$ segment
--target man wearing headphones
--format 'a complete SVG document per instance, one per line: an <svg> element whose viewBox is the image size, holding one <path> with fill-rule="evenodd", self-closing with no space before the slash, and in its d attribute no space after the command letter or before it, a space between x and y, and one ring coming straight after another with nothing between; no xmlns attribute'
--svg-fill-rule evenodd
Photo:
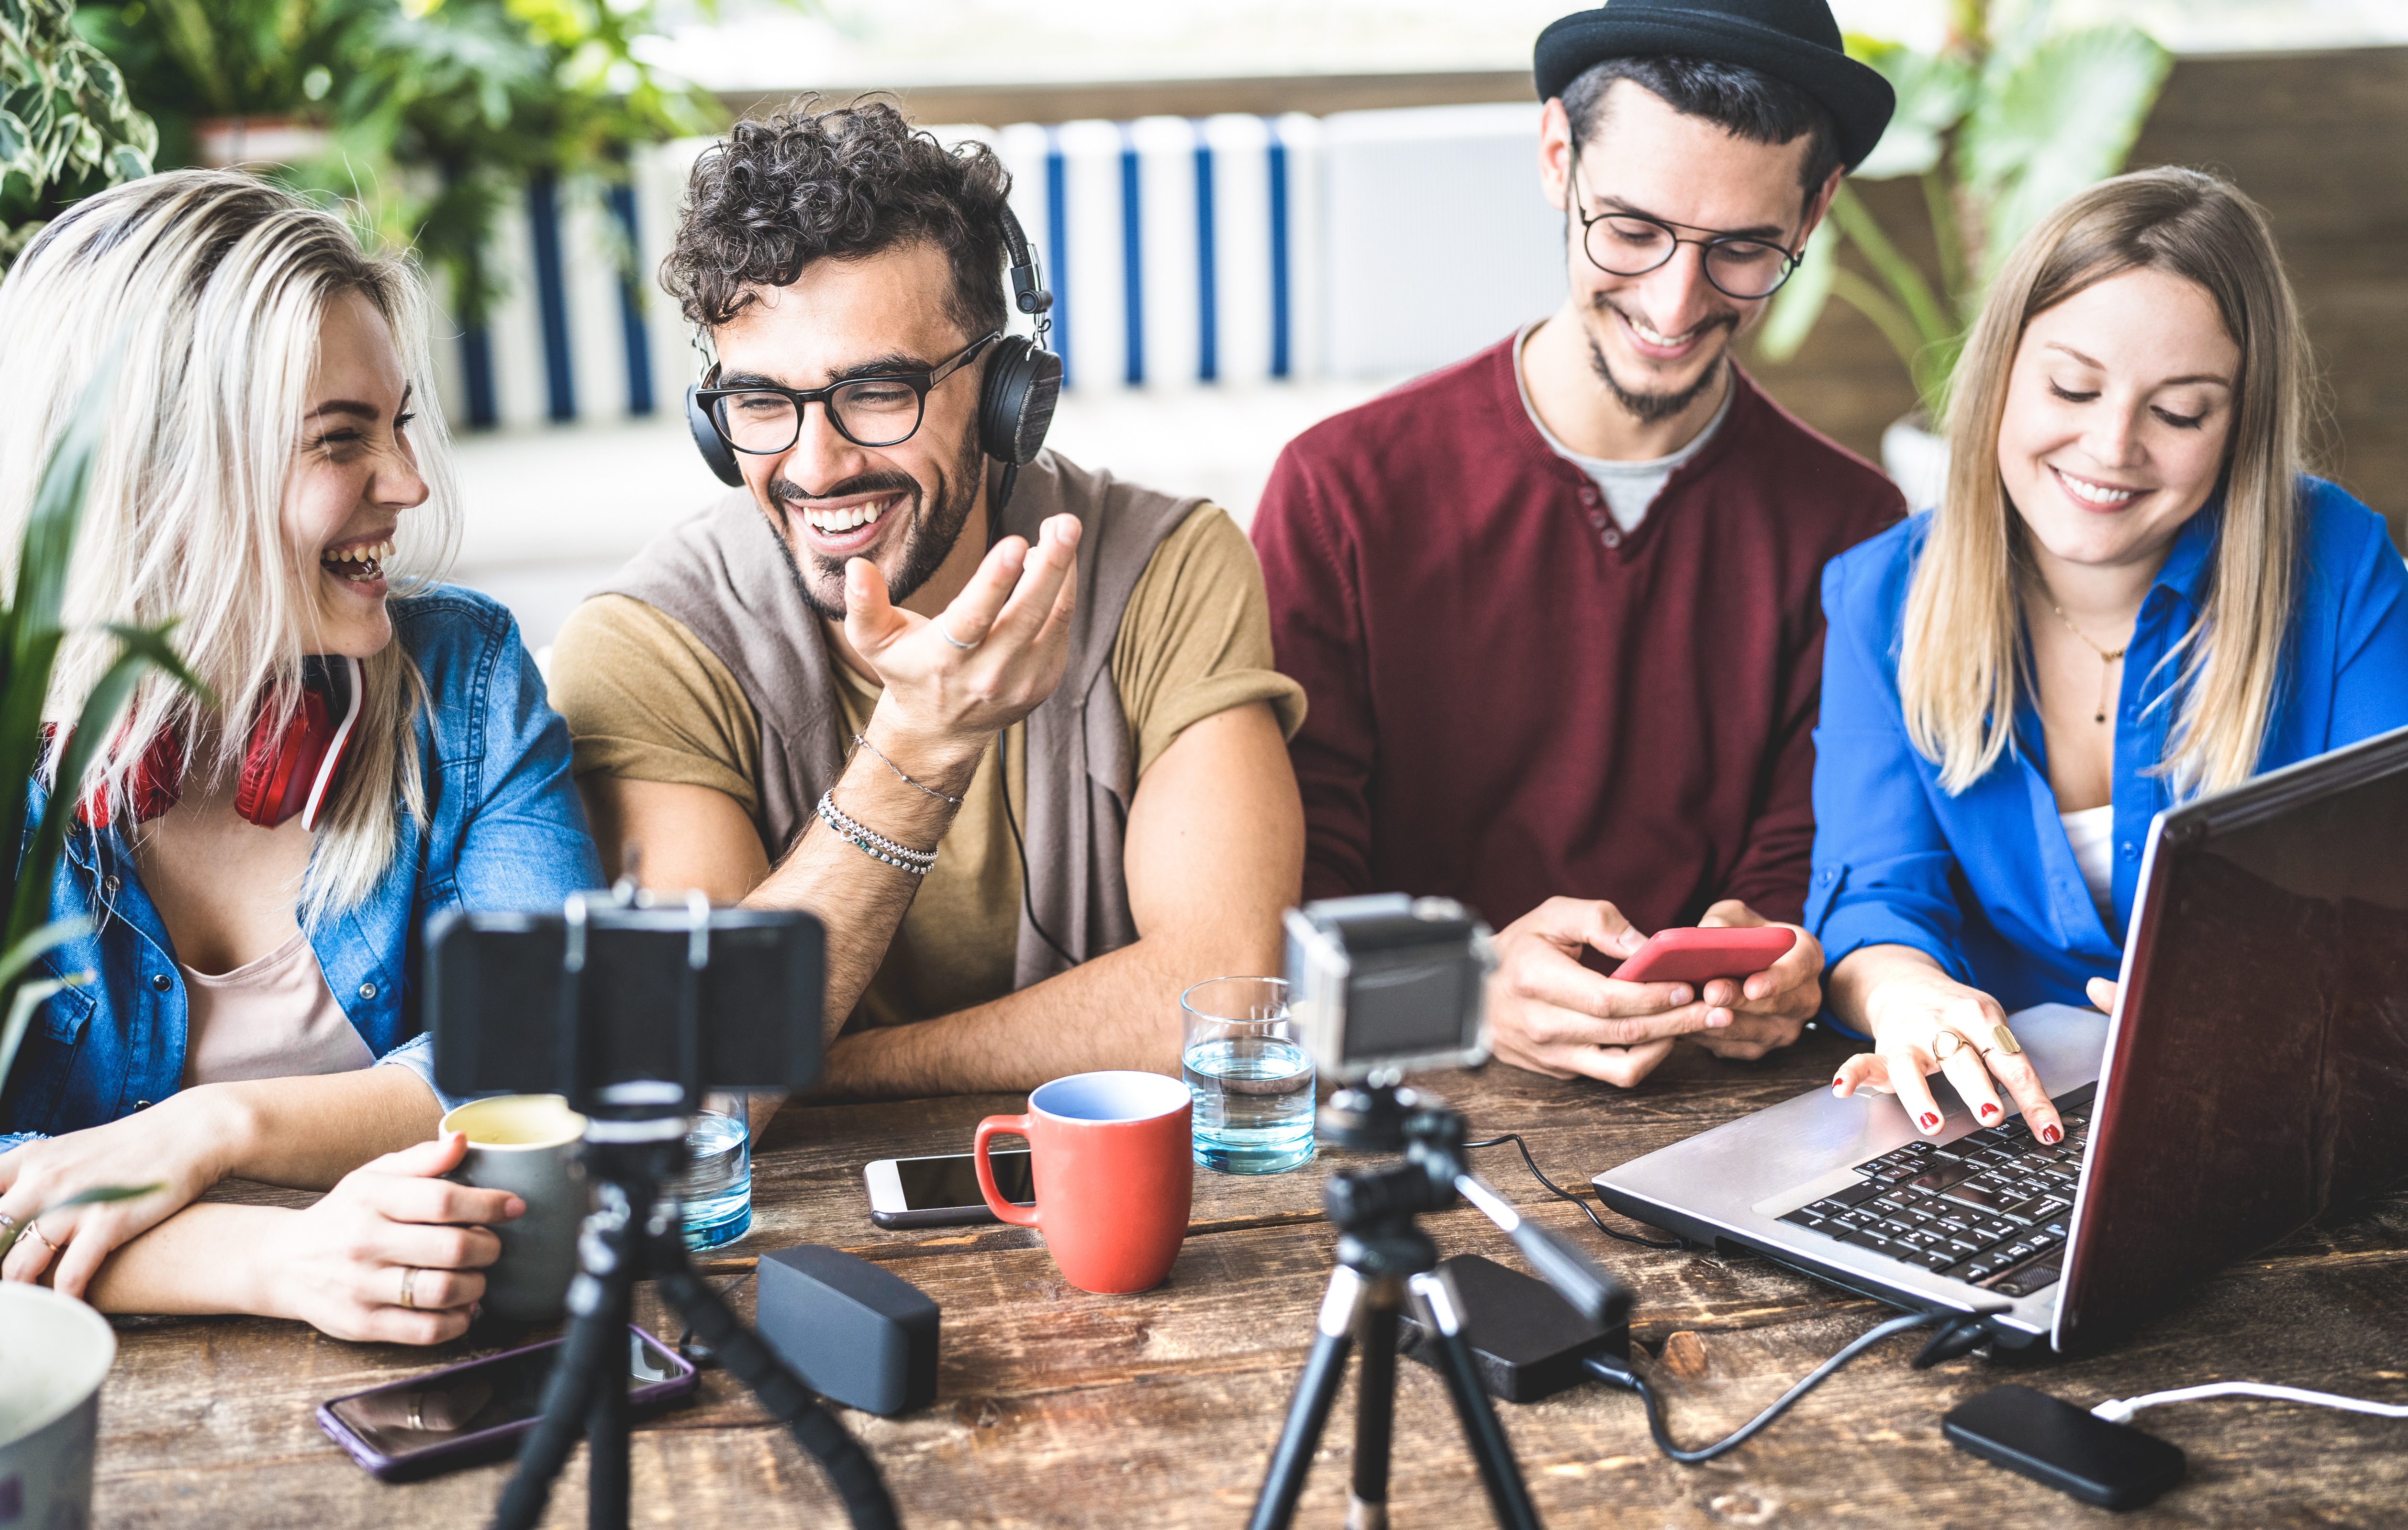
<svg viewBox="0 0 2408 1530"><path fill-rule="evenodd" d="M1303 822L1283 741L1302 719L1300 688L1273 671L1261 578L1245 537L1216 506L1126 485L1040 448L1060 380L1059 359L1004 332L1006 260L1020 310L1041 316L1051 300L1005 200L1010 177L983 145L950 152L876 102L741 123L697 162L665 279L718 362L691 402L697 446L736 491L657 540L573 615L556 641L552 692L575 737L575 770L608 866L658 889L703 888L715 901L813 908L827 923L827 1089L857 1096L1017 1090L1087 1068L1178 1069L1180 990L1205 977L1276 970L1280 912L1298 895Z"/></svg>
<svg viewBox="0 0 2408 1530"><path fill-rule="evenodd" d="M1901 495L1879 472L1808 429L1751 386L1730 352L1796 266L1844 174L1881 138L1894 102L1885 80L1847 56L1825 0L1621 0L1552 23L1536 45L1542 190L1564 215L1565 304L1488 350L1323 423L1290 444L1274 471L1252 528L1270 593L1278 664L1304 683L1312 708L1293 750L1308 808L1308 896L1395 889L1462 898L1501 927L1489 1010L1496 1055L1534 1071L1635 1085L1686 1035L1726 1056L1751 1057L1792 1040L1819 1007L1820 949L1806 931L1772 968L1697 984L1618 981L1603 971L1666 926L1799 921L1808 885L1823 563L1899 518Z"/></svg>

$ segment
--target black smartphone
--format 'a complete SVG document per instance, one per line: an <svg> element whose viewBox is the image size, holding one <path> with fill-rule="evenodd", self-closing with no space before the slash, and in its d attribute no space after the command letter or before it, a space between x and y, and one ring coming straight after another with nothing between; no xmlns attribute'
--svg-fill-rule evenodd
<svg viewBox="0 0 2408 1530"><path fill-rule="evenodd" d="M998 1222L983 1202L970 1153L873 1161L864 1170L874 1225L893 1230ZM989 1155L998 1190L1008 1201L1025 1207L1035 1203L1028 1151L992 1151Z"/></svg>
<svg viewBox="0 0 2408 1530"><path fill-rule="evenodd" d="M542 1394L564 1341L557 1339L470 1361L331 1400L316 1409L320 1426L361 1465L382 1480L406 1480L509 1455L541 1411ZM681 1399L695 1392L698 1379L692 1364L638 1326L629 1326L628 1366L629 1403L640 1411Z"/></svg>
<svg viewBox="0 0 2408 1530"><path fill-rule="evenodd" d="M2143 1506L2182 1480L2186 1461L2180 1448L2139 1429L2101 1419L2076 1406L2021 1385L1998 1386L1959 1405L1942 1418L1943 1435L1961 1449L2100 1508L2123 1509Z"/></svg>

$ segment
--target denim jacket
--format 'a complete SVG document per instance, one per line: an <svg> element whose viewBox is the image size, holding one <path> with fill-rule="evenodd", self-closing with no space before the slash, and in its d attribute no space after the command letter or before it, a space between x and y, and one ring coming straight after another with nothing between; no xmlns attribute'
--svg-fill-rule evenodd
<svg viewBox="0 0 2408 1530"><path fill-rule="evenodd" d="M432 1086L432 1048L410 1008L426 919L442 908L555 909L569 892L599 885L600 869L570 774L570 741L508 610L484 595L448 586L390 603L397 640L423 673L432 704L415 722L429 819L423 826L402 812L391 867L364 902L324 916L308 937L330 990L373 1056L410 1066ZM177 1091L185 1069L188 1006L185 982L165 927L143 889L127 842L113 829L76 829L52 886L51 919L88 918L93 929L44 958L53 976L93 972L96 980L60 992L41 1005L0 1103L0 1134L61 1133L119 1120ZM43 797L37 782L28 822L36 822Z"/></svg>

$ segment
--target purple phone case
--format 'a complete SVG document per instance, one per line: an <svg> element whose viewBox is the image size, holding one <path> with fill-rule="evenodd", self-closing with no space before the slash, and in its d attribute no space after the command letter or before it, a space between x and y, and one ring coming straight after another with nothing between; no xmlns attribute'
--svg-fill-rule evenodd
<svg viewBox="0 0 2408 1530"><path fill-rule="evenodd" d="M457 1372L563 1343L561 1338L494 1353L328 1400L315 1410L320 1427L365 1468L383 1481L409 1480L509 1454L509 1444L533 1427L534 1418L514 1421L422 1450L391 1456L370 1445L331 1411L335 1404L375 1394L412 1388ZM698 1376L693 1364L638 1325L629 1324L630 1332L642 1337L653 1353L666 1359L674 1373L667 1378L629 1393L630 1409L643 1409L688 1396L698 1387Z"/></svg>

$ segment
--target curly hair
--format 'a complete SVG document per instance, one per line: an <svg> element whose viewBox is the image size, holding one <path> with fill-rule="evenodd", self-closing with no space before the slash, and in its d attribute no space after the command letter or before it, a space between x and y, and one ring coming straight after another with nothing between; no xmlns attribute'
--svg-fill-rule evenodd
<svg viewBox="0 0 2408 1530"><path fill-rule="evenodd" d="M1002 279L1004 250L1000 225L1011 178L991 148L972 141L948 152L931 134L914 130L895 106L872 99L821 112L806 98L766 121L739 121L724 140L702 153L693 168L673 249L661 265L661 281L690 322L709 329L726 324L754 300L754 288L788 286L813 260L858 258L918 241L932 244L946 254L954 279L949 312L972 336L1003 330L1009 321Z"/></svg>

